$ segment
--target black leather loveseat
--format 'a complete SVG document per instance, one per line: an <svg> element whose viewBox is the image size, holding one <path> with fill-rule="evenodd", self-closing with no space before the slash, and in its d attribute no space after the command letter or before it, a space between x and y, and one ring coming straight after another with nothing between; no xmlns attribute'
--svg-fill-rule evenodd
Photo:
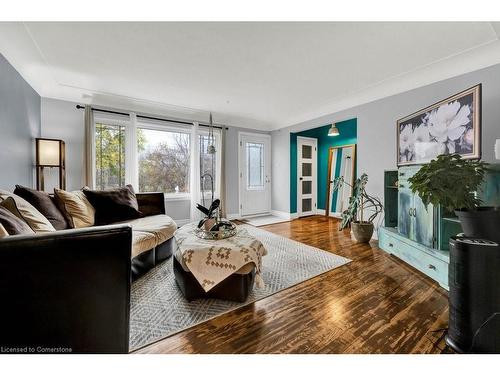
<svg viewBox="0 0 500 375"><path fill-rule="evenodd" d="M72 229L40 234L10 236L0 240L0 299L2 303L0 310L0 320L2 324L0 331L0 345L3 353L127 353L129 349L130 288L133 270L143 272L171 255L174 238L170 239L151 249L133 257L134 224L127 223L78 229ZM142 213L147 217L165 214L163 194L138 194L137 199Z"/></svg>

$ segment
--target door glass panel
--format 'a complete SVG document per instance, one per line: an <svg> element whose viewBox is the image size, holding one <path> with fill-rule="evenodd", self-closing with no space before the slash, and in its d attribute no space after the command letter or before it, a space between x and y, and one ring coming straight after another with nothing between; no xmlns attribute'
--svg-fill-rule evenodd
<svg viewBox="0 0 500 375"><path fill-rule="evenodd" d="M312 192L312 181L302 181L302 194L311 194Z"/></svg>
<svg viewBox="0 0 500 375"><path fill-rule="evenodd" d="M398 192L399 197L398 220L398 230L401 234L411 238L412 234L411 226L412 216L409 214L411 213L413 198L412 200L413 193L408 189L404 189L400 188Z"/></svg>
<svg viewBox="0 0 500 375"><path fill-rule="evenodd" d="M246 145L246 154L247 186L247 190L264 190L264 144L260 143L252 143L248 142Z"/></svg>
<svg viewBox="0 0 500 375"><path fill-rule="evenodd" d="M306 198L308 199L302 199L302 212L307 212L312 211L312 199L310 198Z"/></svg>
<svg viewBox="0 0 500 375"><path fill-rule="evenodd" d="M302 145L302 158L305 159L311 159L312 157L312 146L308 145Z"/></svg>
<svg viewBox="0 0 500 375"><path fill-rule="evenodd" d="M305 177L311 177L312 175L312 163L302 163L302 176Z"/></svg>

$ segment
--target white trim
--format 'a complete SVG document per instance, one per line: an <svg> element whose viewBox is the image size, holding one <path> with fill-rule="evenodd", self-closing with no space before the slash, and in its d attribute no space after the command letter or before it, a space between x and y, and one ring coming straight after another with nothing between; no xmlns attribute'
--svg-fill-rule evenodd
<svg viewBox="0 0 500 375"><path fill-rule="evenodd" d="M326 213L327 212L323 209L316 209L316 215L323 215L323 217Z"/></svg>
<svg viewBox="0 0 500 375"><path fill-rule="evenodd" d="M228 214L226 215L228 220L239 220L241 219L241 215L238 213L231 213L233 214Z"/></svg>
<svg viewBox="0 0 500 375"><path fill-rule="evenodd" d="M313 177L312 182L312 194L311 192L312 204L310 214L315 215L317 211L317 183L318 175L317 171L318 159L318 139L310 137L297 136L297 145L296 143L297 151L296 153L297 157L296 169L297 167L296 196L297 216L300 217L301 211L299 211L299 207L301 207L300 201L299 188L299 176L301 175L299 159L299 141L313 141L315 149L314 151L315 159L313 157L312 173ZM308 214L303 216L308 216L309 212Z"/></svg>
<svg viewBox="0 0 500 375"><path fill-rule="evenodd" d="M295 213L290 213L290 219L298 219L299 217L297 212Z"/></svg>
<svg viewBox="0 0 500 375"><path fill-rule="evenodd" d="M191 195L188 193L164 193L165 202L166 201L187 201L191 200Z"/></svg>
<svg viewBox="0 0 500 375"><path fill-rule="evenodd" d="M291 214L287 212L274 210L271 210L271 214L274 216L275 216L286 219L291 219Z"/></svg>

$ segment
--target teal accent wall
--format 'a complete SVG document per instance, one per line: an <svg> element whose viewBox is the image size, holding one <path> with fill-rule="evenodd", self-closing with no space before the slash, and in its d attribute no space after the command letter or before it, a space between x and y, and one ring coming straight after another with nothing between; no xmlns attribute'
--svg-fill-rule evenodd
<svg viewBox="0 0 500 375"><path fill-rule="evenodd" d="M330 124L300 132L294 133L290 133L290 213L297 213L297 136L316 138L318 141L318 146L317 155L318 159L317 166L317 209L325 209L326 202L328 169L329 147L341 146L351 144L357 144L357 118L335 123L339 131L340 135L335 137L328 137L328 131L332 124Z"/></svg>

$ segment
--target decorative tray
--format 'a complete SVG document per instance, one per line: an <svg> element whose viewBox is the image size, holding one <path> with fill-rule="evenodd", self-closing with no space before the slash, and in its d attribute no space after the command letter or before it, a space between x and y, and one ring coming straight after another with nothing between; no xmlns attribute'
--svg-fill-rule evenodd
<svg viewBox="0 0 500 375"><path fill-rule="evenodd" d="M206 230L202 228L195 228L194 232L197 237L202 239L211 240L218 240L227 238L231 237L235 235L237 231L236 225L230 222L224 222L224 226L220 226L218 230Z"/></svg>

